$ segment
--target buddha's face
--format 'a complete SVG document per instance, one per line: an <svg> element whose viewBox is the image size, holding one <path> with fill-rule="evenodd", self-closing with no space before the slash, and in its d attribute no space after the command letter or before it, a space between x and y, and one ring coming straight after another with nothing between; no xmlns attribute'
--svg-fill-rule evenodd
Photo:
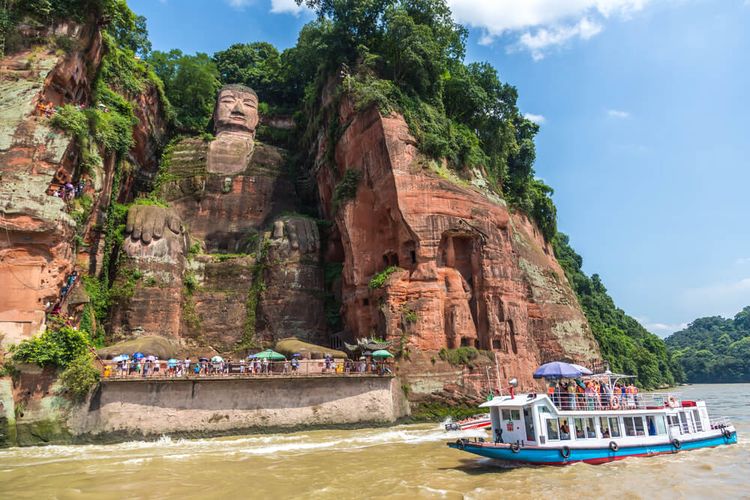
<svg viewBox="0 0 750 500"><path fill-rule="evenodd" d="M229 131L242 131L250 133L254 133L259 120L258 111L258 100L256 95L250 92L246 92L241 90L227 89L223 89L219 94L214 119L216 132Z"/></svg>

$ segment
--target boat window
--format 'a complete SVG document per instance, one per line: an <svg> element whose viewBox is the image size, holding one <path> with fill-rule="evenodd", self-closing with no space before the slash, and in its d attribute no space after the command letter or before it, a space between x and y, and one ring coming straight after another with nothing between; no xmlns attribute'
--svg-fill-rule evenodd
<svg viewBox="0 0 750 500"><path fill-rule="evenodd" d="M610 436L610 428L608 419L605 417L600 417L600 421L601 437L604 438L609 438Z"/></svg>
<svg viewBox="0 0 750 500"><path fill-rule="evenodd" d="M568 418L559 418L560 426L560 440L570 440L571 438L570 422Z"/></svg>
<svg viewBox="0 0 750 500"><path fill-rule="evenodd" d="M585 430L587 438L597 438L596 433L595 422L594 418L590 417L588 417L584 419L585 426Z"/></svg>
<svg viewBox="0 0 750 500"><path fill-rule="evenodd" d="M504 421L511 420L510 414L510 410L504 409L502 411L502 420Z"/></svg>
<svg viewBox="0 0 750 500"><path fill-rule="evenodd" d="M656 416L655 419L656 427L656 431L658 435L662 435L667 433L664 418L663 416Z"/></svg>
<svg viewBox="0 0 750 500"><path fill-rule="evenodd" d="M626 436L635 436L636 434L635 426L633 421L633 417L623 417L623 422Z"/></svg>
<svg viewBox="0 0 750 500"><path fill-rule="evenodd" d="M517 421L521 419L519 410L511 410L511 419Z"/></svg>
<svg viewBox="0 0 750 500"><path fill-rule="evenodd" d="M636 435L640 436L644 436L645 434L643 419L642 417L633 417L634 423L635 425Z"/></svg>
<svg viewBox="0 0 750 500"><path fill-rule="evenodd" d="M584 439L585 437L584 424L583 418L575 418L574 421L576 439Z"/></svg>
<svg viewBox="0 0 750 500"><path fill-rule="evenodd" d="M679 426L679 424L678 417L675 415L668 415L668 420L670 427L675 426Z"/></svg>
<svg viewBox="0 0 750 500"><path fill-rule="evenodd" d="M684 434L690 433L689 425L688 424L686 412L682 411L678 413L679 416L681 432Z"/></svg>
<svg viewBox="0 0 750 500"><path fill-rule="evenodd" d="M699 412L697 409L693 409L695 410L692 410L693 418L695 424L695 428L696 432L702 432L703 428Z"/></svg>
<svg viewBox="0 0 750 500"><path fill-rule="evenodd" d="M655 423L656 417L652 415L648 415L650 416L646 416L646 421L647 425L648 433L649 436L653 436L657 435L656 422Z"/></svg>
<svg viewBox="0 0 750 500"><path fill-rule="evenodd" d="M621 436L621 432L619 422L617 417L610 417L609 420L609 425L611 436L612 437L619 437Z"/></svg>
<svg viewBox="0 0 750 500"><path fill-rule="evenodd" d="M547 433L548 439L553 440L559 440L559 426L558 419L547 419L546 422Z"/></svg>
<svg viewBox="0 0 750 500"><path fill-rule="evenodd" d="M534 421L532 417L531 407L524 407L523 412L526 434L526 439L529 441L536 441L536 435L534 427Z"/></svg>

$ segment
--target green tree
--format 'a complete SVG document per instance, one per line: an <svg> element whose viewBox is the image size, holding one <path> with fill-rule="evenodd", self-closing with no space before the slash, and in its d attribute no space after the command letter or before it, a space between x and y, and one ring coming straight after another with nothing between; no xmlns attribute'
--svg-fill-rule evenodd
<svg viewBox="0 0 750 500"><path fill-rule="evenodd" d="M175 126L179 131L189 133L199 133L205 131L209 123L216 100L217 93L221 85L219 79L219 72L213 60L207 54L186 55L176 49L167 53L156 51L152 52L148 59L155 72L164 84L165 93L175 112Z"/></svg>

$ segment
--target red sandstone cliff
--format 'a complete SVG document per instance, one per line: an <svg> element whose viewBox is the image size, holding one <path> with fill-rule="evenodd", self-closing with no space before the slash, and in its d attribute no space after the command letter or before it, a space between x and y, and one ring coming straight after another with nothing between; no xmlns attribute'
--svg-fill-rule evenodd
<svg viewBox="0 0 750 500"><path fill-rule="evenodd" d="M52 28L47 35L71 38L74 49L62 54L52 46L37 46L6 57L0 63L0 169L0 280L0 331L4 336L3 344L15 343L36 333L44 327L46 310L58 299L65 278L77 265L80 271L99 272L104 242L100 233L105 213L112 194L115 164L113 155L99 151L103 161L87 173L82 172L80 145L66 134L51 127L49 118L37 105L90 104L93 83L103 55L102 37L96 25L63 24ZM129 155L134 167L132 172L155 170L157 153L166 131L162 108L154 88L149 87L133 99L135 112L140 121L134 132L135 145ZM77 224L71 216L72 204L50 194L56 187L82 179L87 181L87 194L92 200L92 207ZM114 196L128 197L133 181L127 174Z"/></svg>
<svg viewBox="0 0 750 500"><path fill-rule="evenodd" d="M576 299L550 249L533 223L521 214L512 213L502 201L466 181L453 176L420 155L403 118L396 114L383 118L375 108L356 113L345 99L340 107L339 120L345 130L335 147L335 166L325 162L326 143L320 141L316 175L324 210L334 218L339 238L335 243L343 254L343 313L350 337L378 336L391 340L399 349L434 352L444 347L472 346L497 353L503 380L516 375L524 386L532 386L531 372L540 362L560 358L599 360L599 350ZM348 168L360 173L355 197L334 210L332 196ZM373 276L391 265L399 267L378 290L368 286Z"/></svg>

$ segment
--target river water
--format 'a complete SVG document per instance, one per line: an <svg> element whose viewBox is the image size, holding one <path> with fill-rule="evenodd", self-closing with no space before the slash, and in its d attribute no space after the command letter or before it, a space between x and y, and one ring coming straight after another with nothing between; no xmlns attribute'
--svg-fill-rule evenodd
<svg viewBox="0 0 750 500"><path fill-rule="evenodd" d="M510 467L446 447L445 442L464 436L482 435L476 432L446 434L438 424L407 425L375 429L320 431L198 440L162 439L155 442L131 442L115 445L57 446L0 450L0 498L180 498L292 498L329 499L362 498L600 498L750 498L750 384L731 385L697 385L678 389L684 399L706 399L711 416L729 415L738 429L740 444L650 458L635 458L603 465L578 464L566 467Z"/></svg>

